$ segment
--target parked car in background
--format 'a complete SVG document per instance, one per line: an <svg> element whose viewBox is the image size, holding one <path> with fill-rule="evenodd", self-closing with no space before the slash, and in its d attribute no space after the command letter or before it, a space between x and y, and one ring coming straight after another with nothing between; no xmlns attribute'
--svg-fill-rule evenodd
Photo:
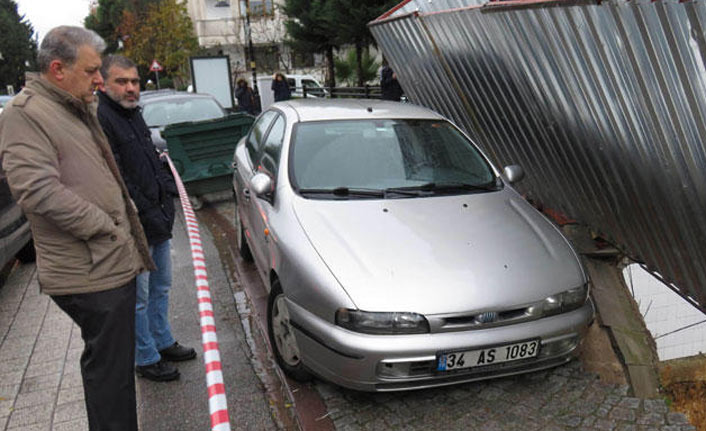
<svg viewBox="0 0 706 431"><path fill-rule="evenodd" d="M4 106L15 96L5 95L0 95L0 112L1 114L4 108Z"/></svg>
<svg viewBox="0 0 706 431"><path fill-rule="evenodd" d="M227 113L214 97L208 94L201 94L170 90L160 90L156 91L143 92L139 103L142 108L143 116L152 133L152 140L159 151L164 151L167 145L160 132L168 125L176 123L207 120L226 117Z"/></svg>
<svg viewBox="0 0 706 431"><path fill-rule="evenodd" d="M309 75L291 74L286 77L289 86L292 91L292 96L297 98L304 97L304 89L306 89L306 96L316 98L321 97L325 97L328 93L318 81L313 76Z"/></svg>
<svg viewBox="0 0 706 431"><path fill-rule="evenodd" d="M30 262L35 260L35 253L29 223L21 209L16 203L11 195L5 174L0 167L0 268L4 267L12 260L16 257L23 262Z"/></svg>
<svg viewBox="0 0 706 431"><path fill-rule="evenodd" d="M237 246L243 258L252 260L269 290L268 333L277 363L292 378L304 380L316 375L342 386L365 391L388 391L430 387L539 370L563 364L573 357L594 316L587 277L576 253L557 228L511 187L525 175L516 164L499 171L465 134L441 115L419 106L376 100L334 99L303 99L276 103L258 117L247 136L239 142L234 153Z"/></svg>
<svg viewBox="0 0 706 431"><path fill-rule="evenodd" d="M325 97L330 93L311 75L292 74L287 76L287 82L290 88L292 98L300 98L304 97L303 87L307 89L307 98L318 98ZM269 108L274 102L274 94L271 88L273 76L269 75L258 75L257 79L258 93L260 97L260 106L263 111ZM251 88L254 88L252 78L248 78Z"/></svg>

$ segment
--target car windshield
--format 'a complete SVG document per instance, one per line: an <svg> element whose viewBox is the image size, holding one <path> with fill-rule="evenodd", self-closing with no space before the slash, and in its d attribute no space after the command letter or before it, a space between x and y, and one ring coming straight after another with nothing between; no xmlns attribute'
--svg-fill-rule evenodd
<svg viewBox="0 0 706 431"><path fill-rule="evenodd" d="M149 127L158 127L181 122L206 120L225 117L225 113L215 100L208 98L195 97L191 98L177 98L148 102L143 107L143 116L145 121Z"/></svg>
<svg viewBox="0 0 706 431"><path fill-rule="evenodd" d="M292 182L302 195L319 198L384 197L404 197L444 193L453 194L496 190L500 185L488 163L475 146L447 121L425 120L356 120L301 123L297 128L290 154Z"/></svg>

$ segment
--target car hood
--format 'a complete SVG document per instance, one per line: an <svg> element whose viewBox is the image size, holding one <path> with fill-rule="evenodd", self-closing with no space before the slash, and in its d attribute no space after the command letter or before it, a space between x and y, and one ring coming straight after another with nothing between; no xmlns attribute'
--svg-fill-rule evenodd
<svg viewBox="0 0 706 431"><path fill-rule="evenodd" d="M294 203L294 210L304 231L322 259L359 309L369 311L408 311L429 314L465 312L477 310L503 309L516 305L526 305L561 291L579 286L585 282L582 269L572 248L552 224L514 192L506 189L498 192L466 195L384 200L346 200L332 201L297 198Z"/></svg>

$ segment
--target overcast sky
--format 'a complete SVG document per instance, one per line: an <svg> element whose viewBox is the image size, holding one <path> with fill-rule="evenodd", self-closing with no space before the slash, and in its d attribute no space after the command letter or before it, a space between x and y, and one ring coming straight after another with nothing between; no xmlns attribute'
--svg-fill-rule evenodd
<svg viewBox="0 0 706 431"><path fill-rule="evenodd" d="M83 19L89 14L89 6L90 0L16 0L19 14L24 15L28 19L39 36L40 41L49 30L60 25L70 25L83 26Z"/></svg>

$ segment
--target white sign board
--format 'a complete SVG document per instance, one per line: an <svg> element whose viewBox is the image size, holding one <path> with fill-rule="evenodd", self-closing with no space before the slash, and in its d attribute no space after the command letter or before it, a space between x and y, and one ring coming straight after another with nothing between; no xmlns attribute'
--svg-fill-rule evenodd
<svg viewBox="0 0 706 431"><path fill-rule="evenodd" d="M233 107L233 99L229 58L228 56L218 56L214 57L191 57L191 69L194 92L210 94L214 96L223 107L228 109Z"/></svg>

